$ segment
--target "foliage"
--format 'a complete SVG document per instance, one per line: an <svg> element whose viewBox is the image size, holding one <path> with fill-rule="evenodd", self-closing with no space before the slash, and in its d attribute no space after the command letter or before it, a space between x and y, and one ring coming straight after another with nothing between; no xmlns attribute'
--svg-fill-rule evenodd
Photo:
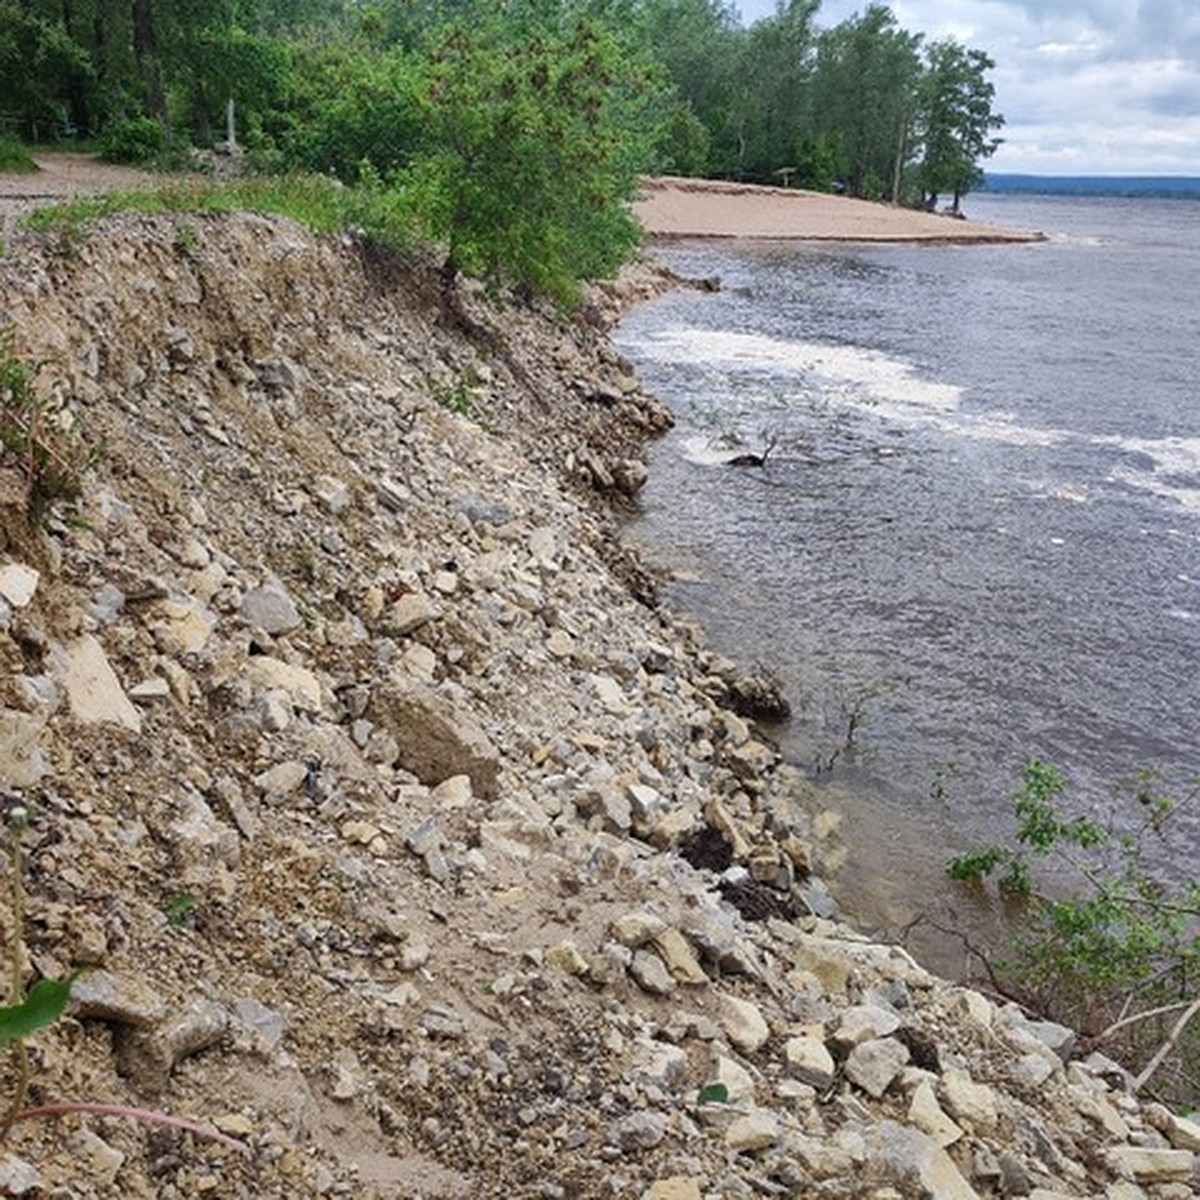
<svg viewBox="0 0 1200 1200"><path fill-rule="evenodd" d="M922 154L918 174L924 207L935 208L939 192L950 192L953 196L953 211L958 212L960 197L983 178L979 160L992 156L1001 143L993 134L1003 125L1003 118L992 111L994 88L985 75L996 65L984 52L966 48L953 39L944 39L926 47L926 68L919 94L919 123Z"/></svg>
<svg viewBox="0 0 1200 1200"><path fill-rule="evenodd" d="M36 163L22 144L12 139L0 137L0 171L15 173L34 173L39 169Z"/></svg>
<svg viewBox="0 0 1200 1200"><path fill-rule="evenodd" d="M538 24L517 32L500 21L449 25L438 31L428 46L418 119L424 140L411 166L396 176L393 184L407 196L425 234L444 247L447 282L463 272L531 294L544 294L567 306L577 300L579 280L611 275L638 242L638 231L625 202L633 196L645 146L638 128L650 82L625 60L614 35L595 21L575 19L561 30Z"/></svg>
<svg viewBox="0 0 1200 1200"><path fill-rule="evenodd" d="M139 165L150 165L161 159L167 149L167 138L165 129L160 121L148 116L139 116L115 122L106 128L100 140L100 154L105 160L116 163Z"/></svg>
<svg viewBox="0 0 1200 1200"><path fill-rule="evenodd" d="M93 462L94 452L85 441L77 419L71 414L65 400L41 394L36 387L36 377L44 363L30 365L13 352L13 331L0 329L0 463L16 470L21 480L27 516L33 524L43 524L57 505L73 506L81 496L84 475Z"/></svg>
<svg viewBox="0 0 1200 1200"><path fill-rule="evenodd" d="M1058 768L1035 759L1024 765L1021 789L1014 795L1015 844L987 846L952 860L947 869L952 878L977 884L994 875L1002 892L1023 902L1022 917L1010 959L1001 964L1001 974L1040 1010L1095 1034L1108 1028L1121 1033L1119 1050L1140 1061L1162 1040L1161 1019L1193 999L1200 966L1200 882L1169 883L1159 878L1147 862L1155 843L1164 840L1178 805L1160 790L1155 774L1146 772L1117 794L1131 811L1117 810L1112 824L1103 824L1088 815L1066 815L1067 782ZM1200 1044L1184 1040L1178 1053L1200 1055Z"/></svg>

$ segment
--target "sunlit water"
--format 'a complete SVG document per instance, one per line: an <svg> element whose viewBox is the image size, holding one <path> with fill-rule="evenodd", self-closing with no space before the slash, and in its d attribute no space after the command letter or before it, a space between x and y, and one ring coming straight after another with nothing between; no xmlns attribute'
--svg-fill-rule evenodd
<svg viewBox="0 0 1200 1200"><path fill-rule="evenodd" d="M721 277L720 294L675 293L627 315L617 343L678 417L678 428L655 448L643 514L630 535L678 575L671 598L698 616L720 649L779 670L799 711L780 737L786 754L820 778L845 814L849 861L837 885L844 908L868 924L895 928L920 910L941 915L961 902L942 874L948 856L1006 832L1020 763L1034 755L1063 766L1084 806L1101 804L1114 782L1155 765L1182 787L1200 768L1200 294L1200 201L979 197L967 205L973 218L1046 231L1049 242L1024 246L819 247L780 243L684 243L661 248L662 257L685 274ZM1165 869L1194 875L1200 820L1185 812L1162 856ZM732 452L775 444L764 470L722 466ZM865 716L854 753L842 753L851 715Z"/></svg>

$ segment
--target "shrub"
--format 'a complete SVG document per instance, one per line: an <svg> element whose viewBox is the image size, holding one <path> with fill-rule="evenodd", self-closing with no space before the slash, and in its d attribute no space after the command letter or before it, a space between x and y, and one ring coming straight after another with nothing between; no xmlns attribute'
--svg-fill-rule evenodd
<svg viewBox="0 0 1200 1200"><path fill-rule="evenodd" d="M951 860L947 869L952 878L977 885L995 875L1001 892L1022 904L1010 957L988 968L993 976L1033 1009L1076 1026L1096 1043L1106 1043L1139 1073L1134 1083L1141 1087L1167 1063L1174 1069L1170 1097L1196 1099L1195 1068L1200 1065L1200 1036L1187 1031L1188 1022L1200 1008L1195 992L1200 974L1200 883L1191 878L1176 882L1163 879L1150 863L1152 845L1164 838L1180 806L1161 790L1157 775L1148 771L1117 792L1119 804L1104 825L1089 815L1067 815L1068 782L1058 768L1035 759L1024 765L1021 789L1014 795L1015 844L987 846Z"/></svg>
<svg viewBox="0 0 1200 1200"><path fill-rule="evenodd" d="M0 136L0 171L9 172L31 173L36 172L39 168L23 145L14 139Z"/></svg>
<svg viewBox="0 0 1200 1200"><path fill-rule="evenodd" d="M110 162L138 165L150 165L160 160L165 154L167 147L166 133L161 123L150 117L136 117L116 121L105 128L100 139L100 156Z"/></svg>

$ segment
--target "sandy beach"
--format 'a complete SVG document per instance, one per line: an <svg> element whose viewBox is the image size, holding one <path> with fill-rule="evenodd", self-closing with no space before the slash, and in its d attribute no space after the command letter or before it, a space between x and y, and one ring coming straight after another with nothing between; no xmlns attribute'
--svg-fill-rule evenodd
<svg viewBox="0 0 1200 1200"><path fill-rule="evenodd" d="M814 240L818 241L976 243L1041 241L1042 234L822 193L747 184L661 176L645 181L641 198L635 204L635 213L650 236L660 238L710 237Z"/></svg>

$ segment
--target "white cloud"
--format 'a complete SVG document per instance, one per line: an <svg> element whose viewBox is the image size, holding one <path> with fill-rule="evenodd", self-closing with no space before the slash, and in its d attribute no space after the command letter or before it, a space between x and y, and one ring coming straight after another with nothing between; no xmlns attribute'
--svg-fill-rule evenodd
<svg viewBox="0 0 1200 1200"><path fill-rule="evenodd" d="M902 28L934 38L953 36L995 59L996 110L1005 116L1004 143L987 165L991 170L1045 173L1200 174L1200 4L1195 0L898 0L890 6ZM867 0L825 0L815 17L817 25L828 28L865 10ZM756 20L775 11L775 0L741 0L743 20Z"/></svg>

